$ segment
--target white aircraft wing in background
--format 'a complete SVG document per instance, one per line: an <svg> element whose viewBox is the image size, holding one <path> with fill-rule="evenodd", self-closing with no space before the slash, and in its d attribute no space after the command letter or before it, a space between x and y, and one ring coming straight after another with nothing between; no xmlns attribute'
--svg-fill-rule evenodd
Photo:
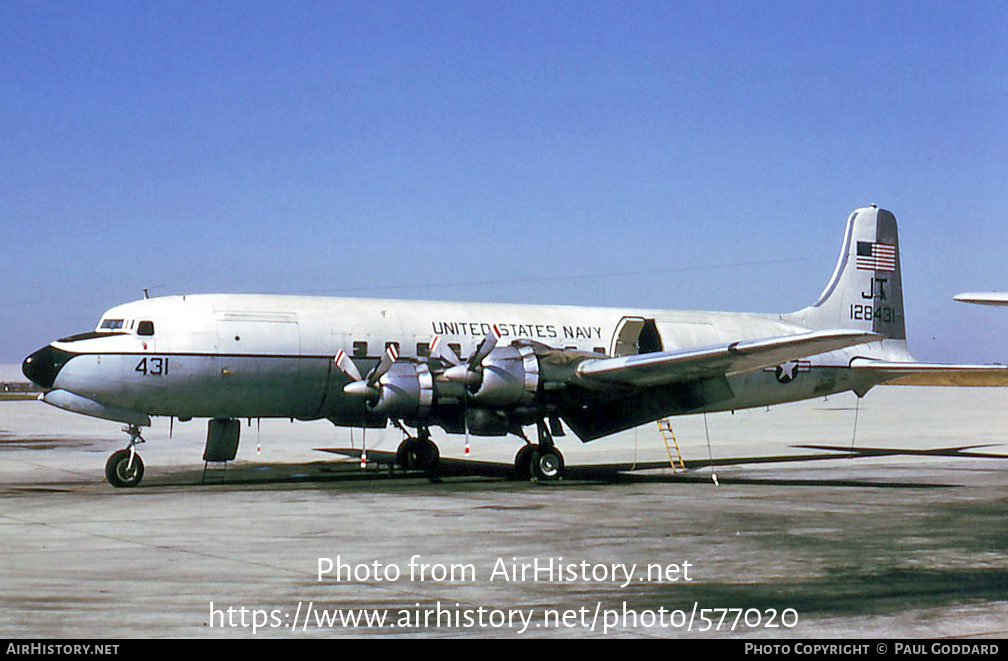
<svg viewBox="0 0 1008 661"><path fill-rule="evenodd" d="M970 292L958 294L954 298L954 300L971 303L996 306L1008 306L1008 293L1004 292L985 292L981 293Z"/></svg>

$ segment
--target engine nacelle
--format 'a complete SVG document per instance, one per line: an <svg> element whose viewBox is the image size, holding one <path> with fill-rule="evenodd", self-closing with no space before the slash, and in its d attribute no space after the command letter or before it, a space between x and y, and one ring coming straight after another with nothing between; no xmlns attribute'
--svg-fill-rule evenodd
<svg viewBox="0 0 1008 661"><path fill-rule="evenodd" d="M482 375L477 389L472 392L472 398L481 405L492 406L509 407L532 401L538 391L540 380L539 362L533 347L527 345L496 347L481 363Z"/></svg>
<svg viewBox="0 0 1008 661"><path fill-rule="evenodd" d="M368 406L371 411L377 414L394 418L413 417L425 417L434 403L434 385L432 376L427 363L395 362L378 381L378 399Z"/></svg>
<svg viewBox="0 0 1008 661"><path fill-rule="evenodd" d="M505 436L510 428L508 417L503 413L495 410L478 408L471 408L465 411L465 420L469 432L476 436Z"/></svg>

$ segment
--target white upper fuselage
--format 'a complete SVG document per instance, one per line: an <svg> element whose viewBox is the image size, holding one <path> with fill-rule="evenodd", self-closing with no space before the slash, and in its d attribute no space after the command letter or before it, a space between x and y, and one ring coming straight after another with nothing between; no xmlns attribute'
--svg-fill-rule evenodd
<svg viewBox="0 0 1008 661"><path fill-rule="evenodd" d="M463 355L470 353L494 323L500 327L502 344L515 339L535 340L558 347L613 354L614 331L624 317L654 318L665 350L711 345L719 342L787 334L807 330L785 321L784 315L538 305L236 294L211 294L155 298L136 301L111 308L102 317L96 332L105 320L123 320L124 335L101 340L102 351L150 351L216 354L273 354L333 357L341 348L353 356L353 342L368 342L367 356L379 356L386 342L398 342L402 357L417 357L417 345L426 346L435 333L445 341L460 345ZM154 322L155 334L146 338L136 335L137 325L145 319ZM289 327L297 326L299 341L294 345ZM242 327L253 334L240 335ZM238 331L239 339L235 339L232 330Z"/></svg>

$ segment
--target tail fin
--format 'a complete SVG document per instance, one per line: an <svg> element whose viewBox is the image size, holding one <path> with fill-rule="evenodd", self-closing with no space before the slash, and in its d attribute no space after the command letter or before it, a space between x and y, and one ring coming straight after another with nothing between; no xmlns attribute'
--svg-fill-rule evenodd
<svg viewBox="0 0 1008 661"><path fill-rule="evenodd" d="M814 329L841 328L871 330L889 339L902 340L906 339L897 226L896 219L890 211L872 205L854 211L848 219L843 243L838 261L830 281L816 303L791 315L792 320Z"/></svg>

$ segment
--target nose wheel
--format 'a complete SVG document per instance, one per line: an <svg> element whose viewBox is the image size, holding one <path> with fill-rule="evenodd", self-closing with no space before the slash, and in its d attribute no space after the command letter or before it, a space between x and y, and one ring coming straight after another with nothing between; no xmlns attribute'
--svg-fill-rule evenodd
<svg viewBox="0 0 1008 661"><path fill-rule="evenodd" d="M140 455L131 449L121 449L113 453L109 458L106 464L105 470L108 481L112 486L119 488L133 487L139 484L144 474L144 465Z"/></svg>
<svg viewBox="0 0 1008 661"><path fill-rule="evenodd" d="M139 427L131 425L122 430L130 434L130 442L127 448L118 450L111 455L106 463L105 470L107 480L113 486L119 488L135 487L141 482L144 472L144 465L140 455L136 451L136 445L145 442L141 437Z"/></svg>

